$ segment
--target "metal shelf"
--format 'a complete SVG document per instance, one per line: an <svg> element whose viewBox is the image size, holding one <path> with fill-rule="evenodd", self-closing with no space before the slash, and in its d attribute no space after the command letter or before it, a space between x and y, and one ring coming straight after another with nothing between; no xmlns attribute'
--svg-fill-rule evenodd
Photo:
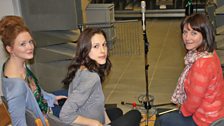
<svg viewBox="0 0 224 126"><path fill-rule="evenodd" d="M146 16L146 18L155 17L184 17L185 15L185 9L159 9L157 10L146 10L145 14ZM141 18L142 14L141 16L141 12L140 10L136 11L130 10L124 10L120 11L115 11L115 16L116 20L118 18ZM197 12L203 12L206 10L202 9L197 9ZM196 12L196 8L194 11Z"/></svg>

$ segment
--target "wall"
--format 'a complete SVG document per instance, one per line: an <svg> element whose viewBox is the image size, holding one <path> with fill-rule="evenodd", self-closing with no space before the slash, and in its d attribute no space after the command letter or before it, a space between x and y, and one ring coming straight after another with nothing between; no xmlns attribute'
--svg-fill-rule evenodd
<svg viewBox="0 0 224 126"><path fill-rule="evenodd" d="M19 12L20 8L18 2L20 1L18 0L1 0L0 3L0 9L1 7L0 12L0 18L1 18L6 15L21 15L20 10Z"/></svg>
<svg viewBox="0 0 224 126"><path fill-rule="evenodd" d="M8 15L20 15L18 0L1 0L0 3L0 19L5 16ZM4 50L2 41L0 39L0 60L1 58L0 63L0 74L2 71L2 65L5 61L7 57L6 53L5 55L5 50ZM1 75L0 78L0 96L2 96L2 88L1 84L2 86Z"/></svg>

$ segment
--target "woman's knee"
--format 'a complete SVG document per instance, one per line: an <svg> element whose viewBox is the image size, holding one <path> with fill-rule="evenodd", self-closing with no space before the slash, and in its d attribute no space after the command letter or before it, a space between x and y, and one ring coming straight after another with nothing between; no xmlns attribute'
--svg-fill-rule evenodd
<svg viewBox="0 0 224 126"><path fill-rule="evenodd" d="M141 113L137 110L130 110L130 111L126 113L128 115L134 117L138 119L141 119L142 117Z"/></svg>
<svg viewBox="0 0 224 126"><path fill-rule="evenodd" d="M108 116L111 121L115 120L120 117L123 116L123 111L119 108L108 108L107 107L106 112Z"/></svg>

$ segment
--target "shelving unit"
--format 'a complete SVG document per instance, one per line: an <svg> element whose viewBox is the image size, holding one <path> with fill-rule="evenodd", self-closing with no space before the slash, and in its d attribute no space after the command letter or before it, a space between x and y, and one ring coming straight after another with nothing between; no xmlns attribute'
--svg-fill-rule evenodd
<svg viewBox="0 0 224 126"><path fill-rule="evenodd" d="M187 0L145 0L146 4L146 18L157 17L184 17L185 15L185 6L187 2ZM103 4L107 3L114 4L115 12L115 17L116 19L125 18L141 18L141 0L92 0L91 3L98 4ZM207 2L207 0L193 0L194 11L197 12L204 12L204 8ZM165 8L161 8L161 6L165 6Z"/></svg>
<svg viewBox="0 0 224 126"><path fill-rule="evenodd" d="M116 36L114 24L115 20L114 11L114 4L90 4L87 6L86 13L87 19L85 27L97 27L102 29L106 34L107 38L107 42L109 49L112 49L114 44L116 40Z"/></svg>

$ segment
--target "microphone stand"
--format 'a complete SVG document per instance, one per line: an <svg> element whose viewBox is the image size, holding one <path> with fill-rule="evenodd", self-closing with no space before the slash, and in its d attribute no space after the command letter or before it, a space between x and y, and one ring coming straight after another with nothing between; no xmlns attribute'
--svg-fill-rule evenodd
<svg viewBox="0 0 224 126"><path fill-rule="evenodd" d="M149 86L148 81L148 70L149 66L148 61L148 54L147 56L149 49L149 44L146 31L145 15L145 11L146 5L144 0L141 1L142 15L142 28L143 32L144 48L144 53L145 69L145 74L146 88L146 92L145 97L146 95L145 101L143 101L144 106L146 110L146 121L145 126L148 126L149 110L149 108L150 110L152 106L151 106L149 98L149 93L148 89L149 91L148 87L149 88L148 84Z"/></svg>
<svg viewBox="0 0 224 126"><path fill-rule="evenodd" d="M173 105L173 103L167 103L155 105L151 105L151 104L154 99L150 94L149 96L149 90L148 73L149 66L148 61L148 55L147 55L149 50L149 46L150 46L147 36L146 28L145 15L145 9L146 7L145 0L143 0L141 1L142 15L142 28L143 32L144 48L144 53L145 69L145 76L146 86L145 90L146 88L145 100L143 102L144 107L146 110L146 119L145 126L148 126L149 112L149 111L152 107L156 107L169 105Z"/></svg>
<svg viewBox="0 0 224 126"><path fill-rule="evenodd" d="M149 111L152 107L156 107L170 105L174 104L172 103L167 103L156 105L151 105L151 101L153 101L153 100L152 96L149 95L149 91L147 90L149 90L148 75L148 70L149 66L148 61L148 54L147 56L149 49L149 44L150 46L147 36L146 28L145 17L145 9L146 7L145 0L143 0L141 1L142 15L142 28L143 32L144 48L144 54L145 70L145 75L146 87L146 91L145 98L142 102L144 106L144 107L146 110L146 117L145 126L148 126L149 112ZM122 101L121 104L123 105L127 104L128 105L133 105L133 103L127 103ZM138 105L136 106L140 106L142 105Z"/></svg>

